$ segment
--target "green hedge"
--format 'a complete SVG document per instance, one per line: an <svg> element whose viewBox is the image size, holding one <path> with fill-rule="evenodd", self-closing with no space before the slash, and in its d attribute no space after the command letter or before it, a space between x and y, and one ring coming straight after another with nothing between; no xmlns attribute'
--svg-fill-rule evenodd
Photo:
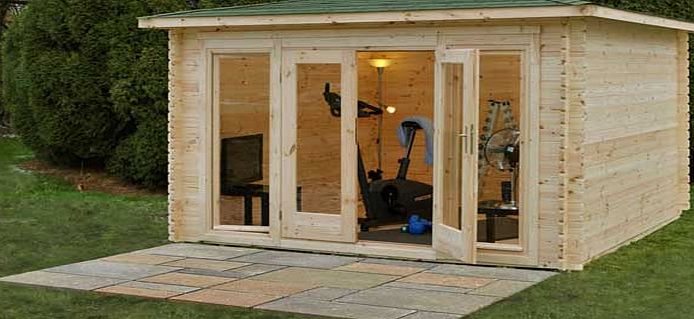
<svg viewBox="0 0 694 319"><path fill-rule="evenodd" d="M31 2L13 22L4 36L2 58L4 62L2 73L3 108L10 109L13 126L25 143L40 156L58 163L69 165L91 164L104 166L112 173L130 181L151 187L166 185L167 163L167 36L164 30L138 30L136 17L197 7L203 8L265 2L261 0L38 0ZM640 11L694 21L694 6L691 1L673 0L658 1L646 0L597 0L602 4L628 10Z"/></svg>

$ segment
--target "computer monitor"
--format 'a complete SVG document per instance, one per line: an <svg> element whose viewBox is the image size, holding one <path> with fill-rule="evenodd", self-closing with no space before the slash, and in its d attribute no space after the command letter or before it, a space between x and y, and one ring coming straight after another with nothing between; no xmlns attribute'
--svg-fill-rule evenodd
<svg viewBox="0 0 694 319"><path fill-rule="evenodd" d="M251 135L227 138L223 139L221 145L222 150L221 155L221 182L223 186L237 186L259 181L263 179L263 134Z"/></svg>

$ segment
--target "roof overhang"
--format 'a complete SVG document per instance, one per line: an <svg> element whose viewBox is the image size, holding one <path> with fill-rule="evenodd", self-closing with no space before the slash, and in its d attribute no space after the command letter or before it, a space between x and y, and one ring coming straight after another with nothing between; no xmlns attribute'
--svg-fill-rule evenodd
<svg viewBox="0 0 694 319"><path fill-rule="evenodd" d="M512 19L562 18L567 17L595 17L694 32L694 23L664 18L588 4L588 5L503 8L464 9L450 10L430 10L354 13L312 14L265 15L241 16L183 17L156 16L139 18L139 28L165 28L233 27L310 25L337 25L367 23L404 23L445 21L449 22L460 21Z"/></svg>

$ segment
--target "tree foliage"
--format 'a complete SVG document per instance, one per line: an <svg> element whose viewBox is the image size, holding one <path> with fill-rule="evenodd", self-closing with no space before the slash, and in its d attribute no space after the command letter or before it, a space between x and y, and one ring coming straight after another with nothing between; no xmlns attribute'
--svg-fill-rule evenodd
<svg viewBox="0 0 694 319"><path fill-rule="evenodd" d="M5 104L13 114L13 125L25 143L40 156L59 163L76 165L83 163L101 165L108 163L112 172L131 180L151 186L163 185L166 175L165 169L151 170L151 167L166 167L166 137L167 91L167 37L165 32L137 29L136 17L155 13L187 9L183 2L160 0L44 0L31 2L15 20L7 32L4 43L3 91ZM137 144L146 135L148 149ZM148 165L140 165L145 160Z"/></svg>

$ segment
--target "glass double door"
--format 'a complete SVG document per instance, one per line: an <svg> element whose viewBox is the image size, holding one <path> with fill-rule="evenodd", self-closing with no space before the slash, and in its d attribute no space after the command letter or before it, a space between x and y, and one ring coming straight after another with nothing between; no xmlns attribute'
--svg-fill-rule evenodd
<svg viewBox="0 0 694 319"><path fill-rule="evenodd" d="M284 50L282 65L282 93L281 230L282 238L303 239L349 243L357 242L359 204L361 197L357 181L358 172L357 145L357 53L353 50L337 50ZM479 83L478 68L479 55L477 50L443 50L436 52L434 117L435 157L433 172L434 191L432 247L452 257L468 262L475 262L478 149L476 139Z"/></svg>

